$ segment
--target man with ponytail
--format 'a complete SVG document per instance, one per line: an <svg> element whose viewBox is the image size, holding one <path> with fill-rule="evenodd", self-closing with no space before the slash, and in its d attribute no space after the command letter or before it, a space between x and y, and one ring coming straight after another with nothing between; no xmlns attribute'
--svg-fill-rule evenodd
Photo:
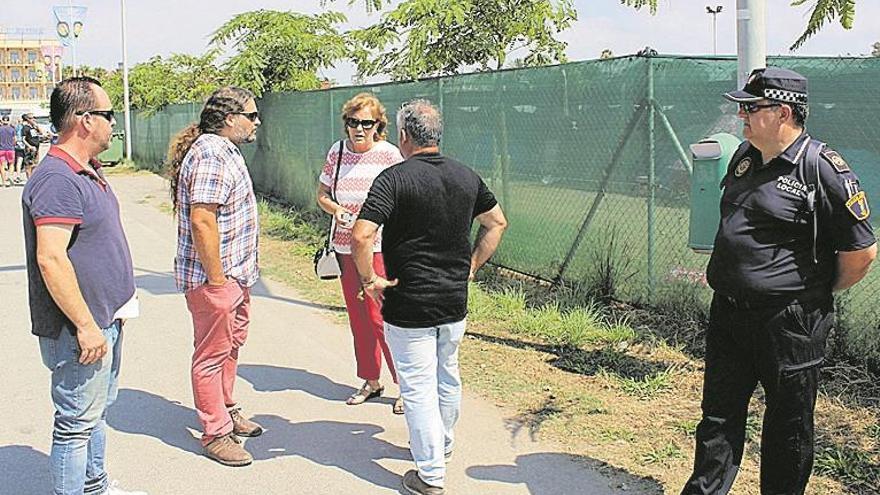
<svg viewBox="0 0 880 495"><path fill-rule="evenodd" d="M144 493L124 491L109 479L105 469L106 413L116 399L125 319L137 316L137 302L131 254L121 221L118 201L110 185L105 181L97 155L109 147L115 120L110 99L97 80L84 77L65 79L53 90L50 100L51 121L59 132L59 139L36 169L22 192L22 201L32 333L38 336L42 360L51 372L51 395L55 411L51 453L49 463L54 495L135 495Z"/></svg>
<svg viewBox="0 0 880 495"><path fill-rule="evenodd" d="M202 442L206 456L226 466L243 466L252 463L252 457L243 447L239 437L254 437L263 433L260 426L244 417L233 395L239 349L245 342L249 328L250 289L258 279L258 243L259 231L257 205L251 180L239 146L254 141L260 122L254 96L249 90L233 87L224 87L214 92L205 103L199 122L182 130L170 145L168 161L172 197L178 221L178 247L174 265L177 286L184 294L193 321L194 339L191 374L195 405L203 430Z"/></svg>

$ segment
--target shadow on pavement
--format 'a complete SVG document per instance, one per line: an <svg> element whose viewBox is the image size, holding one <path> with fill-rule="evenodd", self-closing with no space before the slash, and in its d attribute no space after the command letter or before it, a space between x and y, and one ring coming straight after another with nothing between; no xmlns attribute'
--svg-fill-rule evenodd
<svg viewBox="0 0 880 495"><path fill-rule="evenodd" d="M180 294L176 286L173 272L162 272L136 267L135 272L143 272L135 277L136 285L139 289L147 292L153 295L163 295ZM314 303L293 299L273 295L262 281L258 281L251 289L252 296L279 301L315 309L327 310L337 312L344 312L345 308L343 306ZM10 267L8 268L24 269L23 265L22 267Z"/></svg>
<svg viewBox="0 0 880 495"><path fill-rule="evenodd" d="M0 492L21 495L43 495L52 491L49 473L49 459L47 454L38 451L29 446L19 445L0 446L0 478L2 482Z"/></svg>
<svg viewBox="0 0 880 495"><path fill-rule="evenodd" d="M611 468L603 463L587 457L570 455L561 453L535 453L517 456L515 465L506 464L468 467L466 472L469 477L479 480L525 485L532 495L568 495L572 493L595 494L626 493L637 495L651 495L664 493L662 485L654 479L637 477L622 470Z"/></svg>
<svg viewBox="0 0 880 495"><path fill-rule="evenodd" d="M257 415L252 419L265 428L265 434L247 441L246 447L256 461L264 461L283 456L299 456L324 466L339 468L369 483L386 488L397 489L400 484L400 476L386 469L376 462L382 459L411 460L409 450L375 437L384 431L382 427L370 424L324 421L294 423L275 415Z"/></svg>
<svg viewBox="0 0 880 495"><path fill-rule="evenodd" d="M153 437L166 444L188 452L200 455L202 451L200 441L194 437L187 428L201 431L195 410L179 403L145 391L129 389L119 389L117 400L109 410L107 422L113 428L122 432Z"/></svg>
<svg viewBox="0 0 880 495"><path fill-rule="evenodd" d="M238 368L238 375L242 378L251 383L255 390L263 392L294 391L301 391L316 397L332 401L343 401L357 390L353 387L337 383L322 375L316 374L302 369L281 367L268 365L240 364Z"/></svg>

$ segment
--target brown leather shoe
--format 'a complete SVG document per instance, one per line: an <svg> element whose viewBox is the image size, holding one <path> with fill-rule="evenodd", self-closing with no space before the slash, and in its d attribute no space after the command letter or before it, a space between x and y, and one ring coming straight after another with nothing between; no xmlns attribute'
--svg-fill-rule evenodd
<svg viewBox="0 0 880 495"><path fill-rule="evenodd" d="M251 464L253 460L251 454L244 450L241 440L234 434L230 433L216 438L204 447L204 452L207 457L227 466L245 466Z"/></svg>
<svg viewBox="0 0 880 495"><path fill-rule="evenodd" d="M241 408L235 407L228 410L232 419L233 425L233 433L238 436L243 437L257 437L263 433L262 427L256 423L243 417L241 413Z"/></svg>
<svg viewBox="0 0 880 495"><path fill-rule="evenodd" d="M404 493L411 495L444 495L445 491L442 487L437 487L429 485L420 478L416 470L410 470L405 473L402 482Z"/></svg>

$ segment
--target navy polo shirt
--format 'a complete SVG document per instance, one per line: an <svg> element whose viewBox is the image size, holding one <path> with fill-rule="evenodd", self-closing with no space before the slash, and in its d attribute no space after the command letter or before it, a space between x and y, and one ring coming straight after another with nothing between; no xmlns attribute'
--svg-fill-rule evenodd
<svg viewBox="0 0 880 495"><path fill-rule="evenodd" d="M723 183L724 187L721 203L721 219L707 271L708 282L715 291L731 297L747 299L764 296L796 296L807 291L830 292L835 276L837 251L854 251L871 246L876 241L868 216L867 199L860 187L858 178L837 153L828 149L820 154L819 177L822 187L817 205L818 211L817 263L813 262L812 214L808 212L805 198L809 189L806 179L800 176L798 164L806 158L808 134L804 132L781 154L764 165L760 151L746 142L733 159Z"/></svg>
<svg viewBox="0 0 880 495"><path fill-rule="evenodd" d="M22 201L32 334L56 339L65 325L72 334L76 330L53 300L46 287L36 259L36 227L45 224L66 224L75 225L67 253L76 273L76 277L83 297L98 326L104 328L109 327L117 310L135 295L135 286L131 255L121 222L119 206L116 196L101 174L99 161L91 162L98 175L91 173L60 148L54 146L36 169L23 190Z"/></svg>

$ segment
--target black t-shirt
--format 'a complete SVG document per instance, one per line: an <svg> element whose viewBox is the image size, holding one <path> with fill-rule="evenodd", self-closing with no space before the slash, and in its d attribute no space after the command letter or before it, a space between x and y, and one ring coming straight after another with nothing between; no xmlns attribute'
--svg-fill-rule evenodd
<svg viewBox="0 0 880 495"><path fill-rule="evenodd" d="M33 127L28 124L24 124L22 128L22 136L25 141L32 146L38 147L40 143L40 138L39 133L36 128Z"/></svg>
<svg viewBox="0 0 880 495"><path fill-rule="evenodd" d="M820 154L819 179L822 188L818 200L817 264L813 262L812 214L807 211L806 198L809 187L808 180L801 176L798 164L805 159L809 136L805 132L784 152L764 166L760 151L746 142L734 157L723 183L725 188L721 199L721 219L707 273L708 282L715 291L731 297L750 298L765 296L794 296L801 292L816 290L830 292L835 277L836 252L859 250L870 246L876 241L868 216L867 198L860 187L858 178L836 152L827 149Z"/></svg>
<svg viewBox="0 0 880 495"><path fill-rule="evenodd" d="M398 286L386 289L382 312L385 321L396 326L408 328L425 328L463 320L467 313L467 293L471 253L470 233L474 217L492 209L498 202L479 176L469 168L454 160L435 153L426 153L413 156L401 163L385 170L375 179L358 217L383 226L383 255L388 279L399 279Z"/></svg>

